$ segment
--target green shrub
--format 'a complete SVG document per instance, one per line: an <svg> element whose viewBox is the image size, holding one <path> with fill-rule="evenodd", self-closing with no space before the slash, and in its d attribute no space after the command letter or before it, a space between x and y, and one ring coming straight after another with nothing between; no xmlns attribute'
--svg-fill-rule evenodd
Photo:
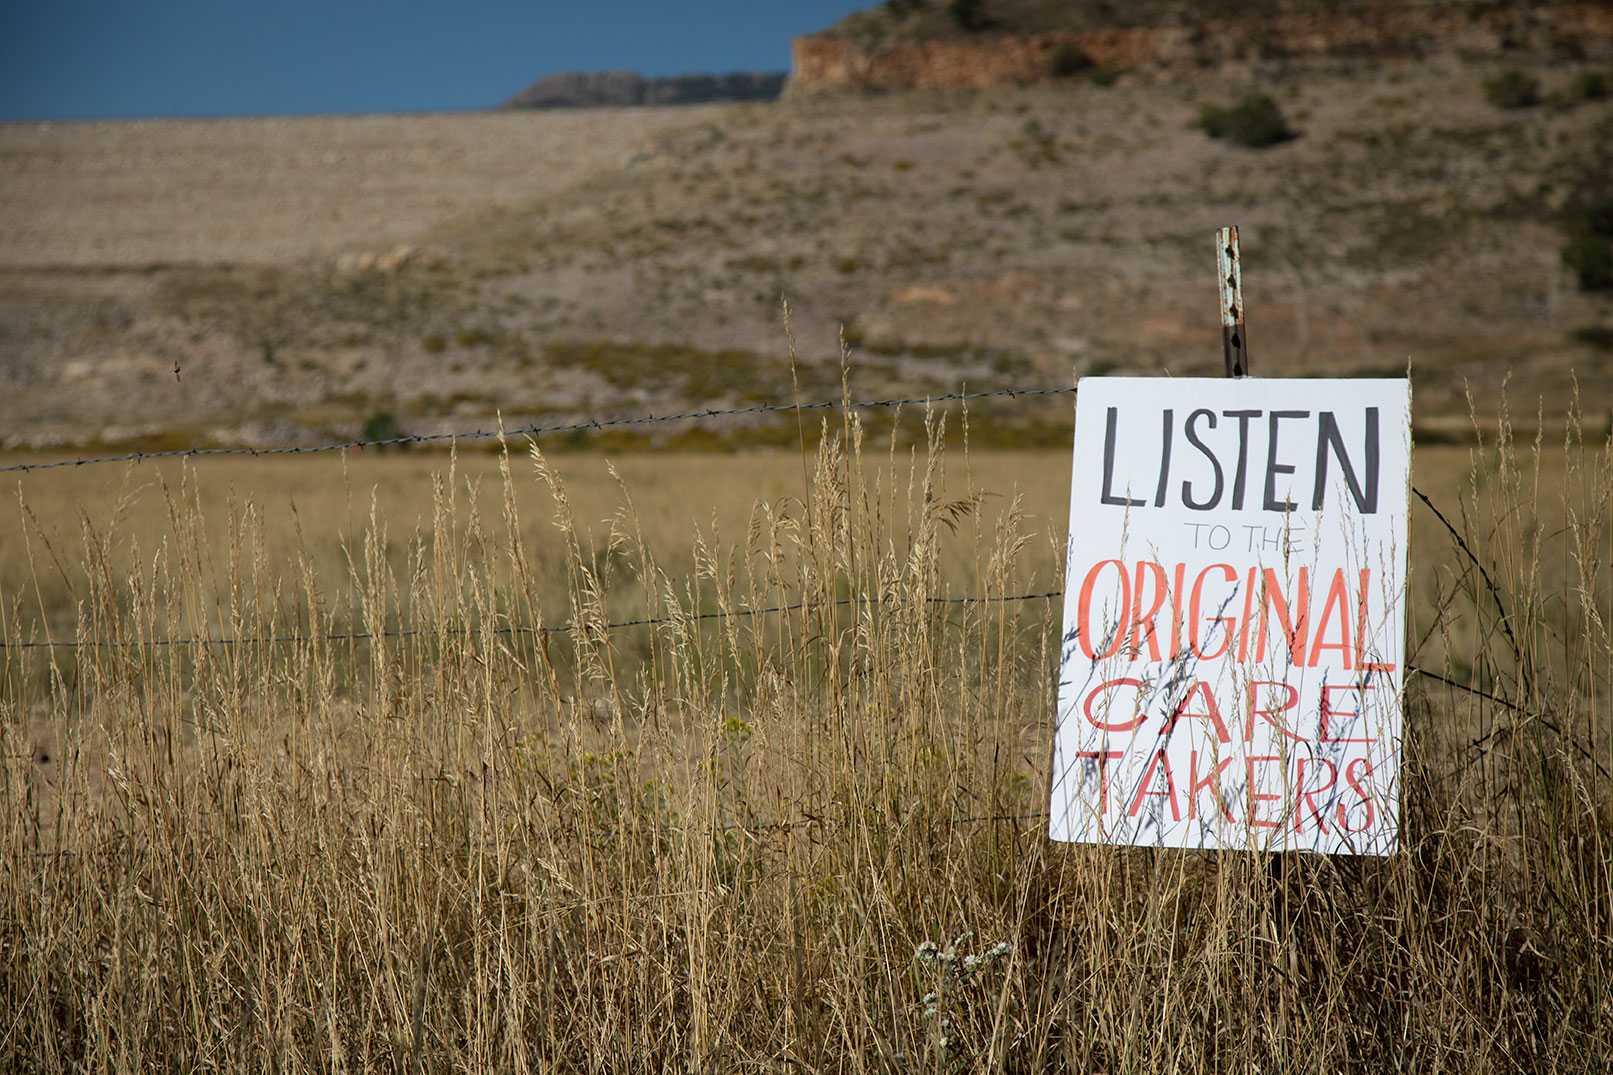
<svg viewBox="0 0 1613 1075"><path fill-rule="evenodd" d="M1588 325L1574 329L1569 336L1576 342L1597 350L1606 351L1613 351L1613 326L1593 325Z"/></svg>
<svg viewBox="0 0 1613 1075"><path fill-rule="evenodd" d="M1613 291L1613 238L1582 233L1572 236L1562 251L1562 258L1565 265L1575 272L1580 290L1588 292Z"/></svg>
<svg viewBox="0 0 1613 1075"><path fill-rule="evenodd" d="M397 439L405 435L394 414L388 411L373 412L365 421L362 430L361 439L368 441L381 441Z"/></svg>
<svg viewBox="0 0 1613 1075"><path fill-rule="evenodd" d="M1095 68L1095 61L1075 42L1064 42L1056 47L1050 56L1050 72L1054 78L1070 78L1089 72Z"/></svg>
<svg viewBox="0 0 1613 1075"><path fill-rule="evenodd" d="M460 347L470 348L484 346L494 343L498 337L486 328L477 327L459 329L455 335L455 341Z"/></svg>
<svg viewBox="0 0 1613 1075"><path fill-rule="evenodd" d="M1230 107L1206 106L1201 112L1198 125L1213 139L1228 141L1247 148L1264 148L1293 139L1297 135L1289 127L1278 105L1271 97L1261 94L1252 94Z"/></svg>
<svg viewBox="0 0 1613 1075"><path fill-rule="evenodd" d="M1120 77L1124 71L1124 68L1112 67L1103 67L1094 71L1091 76L1091 81L1094 85L1105 88L1112 86Z"/></svg>
<svg viewBox="0 0 1613 1075"><path fill-rule="evenodd" d="M1568 240L1561 253L1563 263L1576 274L1579 288L1587 292L1613 291L1613 197L1603 196L1599 185L1592 194L1583 192L1570 201L1567 216Z"/></svg>
<svg viewBox="0 0 1613 1075"><path fill-rule="evenodd" d="M1485 95L1490 104L1497 108L1509 110L1533 107L1540 103L1540 85L1537 79L1521 71L1511 70L1484 82Z"/></svg>
<svg viewBox="0 0 1613 1075"><path fill-rule="evenodd" d="M948 0L948 11L956 24L962 29L968 32L976 32L988 28L991 22L986 10L985 0Z"/></svg>
<svg viewBox="0 0 1613 1075"><path fill-rule="evenodd" d="M1607 78L1602 72L1594 71L1580 73L1570 85L1570 96L1575 99L1591 101L1607 99L1609 93L1609 83Z"/></svg>
<svg viewBox="0 0 1613 1075"><path fill-rule="evenodd" d="M430 354L440 354L447 348L447 340L442 334L431 334L424 337L422 341L423 348Z"/></svg>

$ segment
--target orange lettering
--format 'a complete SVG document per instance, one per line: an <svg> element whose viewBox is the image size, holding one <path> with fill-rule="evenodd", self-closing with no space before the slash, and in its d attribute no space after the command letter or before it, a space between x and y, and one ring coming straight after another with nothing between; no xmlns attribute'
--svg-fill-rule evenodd
<svg viewBox="0 0 1613 1075"><path fill-rule="evenodd" d="M1149 763L1140 782L1129 811L1130 815L1134 817L1139 814L1143 800L1149 797L1162 797L1168 799L1173 821L1181 822L1181 815L1176 796L1174 781L1165 749L1157 751ZM1150 786L1154 781L1156 770L1163 770L1167 788L1163 791L1150 791Z"/></svg>
<svg viewBox="0 0 1613 1075"><path fill-rule="evenodd" d="M1128 619L1131 600L1129 580L1124 564L1117 559L1099 561L1089 569L1084 579L1079 593L1077 626L1081 649L1090 660L1106 659L1115 656L1125 641L1124 625ZM1091 608L1094 588L1101 571L1111 565L1117 568L1121 589L1121 610L1115 622L1114 632L1102 652L1096 652L1092 642Z"/></svg>
<svg viewBox="0 0 1613 1075"><path fill-rule="evenodd" d="M1124 685L1133 687L1141 690L1145 684L1139 679L1123 677L1102 682L1086 696L1083 706L1084 715L1090 724L1097 729L1113 733L1132 732L1144 722L1147 713L1138 711L1131 720L1117 724L1110 724L1099 720L1093 713L1094 702L1100 694L1112 687ZM1104 715L1107 716L1108 706L1106 698Z"/></svg>

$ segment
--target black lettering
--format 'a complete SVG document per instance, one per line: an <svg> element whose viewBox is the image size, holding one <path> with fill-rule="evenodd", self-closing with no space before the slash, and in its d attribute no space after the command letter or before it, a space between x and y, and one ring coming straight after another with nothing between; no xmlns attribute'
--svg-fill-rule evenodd
<svg viewBox="0 0 1613 1075"><path fill-rule="evenodd" d="M1248 449L1249 420L1264 412L1258 410L1223 411L1225 416L1238 419L1239 423L1238 440L1238 455L1233 487L1232 510L1242 510L1246 483L1246 472Z"/></svg>
<svg viewBox="0 0 1613 1075"><path fill-rule="evenodd" d="M1379 476L1379 407L1367 407L1365 411L1366 430L1364 452L1365 487L1364 491L1344 446L1341 432L1333 411L1320 411L1313 497L1313 510L1319 511L1323 508L1327 481L1329 450L1339 460L1347 486L1359 510L1367 514L1377 513Z"/></svg>
<svg viewBox="0 0 1613 1075"><path fill-rule="evenodd" d="M1168 483L1173 437L1173 409L1164 409L1163 414L1161 460L1154 507L1163 506Z"/></svg>
<svg viewBox="0 0 1613 1075"><path fill-rule="evenodd" d="M1182 483L1183 504L1191 510L1210 510L1216 507L1222 495L1224 484L1224 476L1218 459L1199 437L1195 430L1195 423L1201 418L1207 418L1211 429L1215 428L1217 424L1215 414L1206 408L1192 411L1185 422L1184 432L1187 440L1205 456L1214 470L1214 491L1206 502L1198 502L1193 499L1188 480Z"/></svg>
<svg viewBox="0 0 1613 1075"><path fill-rule="evenodd" d="M1287 499L1280 501L1276 500L1276 482L1278 474L1294 474L1295 466L1279 464L1277 460L1280 421L1286 419L1298 419L1311 416L1309 411L1271 411L1268 416L1268 443L1265 487L1263 507L1266 511L1289 512L1297 506Z"/></svg>
<svg viewBox="0 0 1613 1075"><path fill-rule="evenodd" d="M1113 495L1111 491L1117 433L1117 407L1108 407L1107 411L1104 447L1104 474L1101 500L1104 505L1135 506L1143 506L1146 501L1133 499Z"/></svg>

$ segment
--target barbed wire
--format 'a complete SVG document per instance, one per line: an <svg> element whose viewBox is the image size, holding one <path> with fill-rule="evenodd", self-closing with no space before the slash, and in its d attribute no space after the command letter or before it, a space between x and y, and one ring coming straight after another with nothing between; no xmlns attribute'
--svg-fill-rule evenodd
<svg viewBox="0 0 1613 1075"><path fill-rule="evenodd" d="M235 456L263 457L314 454L365 448L541 436L647 426L704 419L728 419L751 415L846 409L859 410L918 406L999 398L1018 399L1074 394L1074 386L1006 388L901 398L816 400L807 402L776 402L733 408L711 408L660 415L644 414L557 424L532 424L506 429L492 428L369 439L352 439L312 445L255 448L242 446L202 447L128 452L34 463L17 463L0 466L0 473L26 473L96 465L202 457Z"/></svg>
<svg viewBox="0 0 1613 1075"><path fill-rule="evenodd" d="M208 447L130 452L34 463L0 465L0 473L23 473L115 463L198 457L303 455L364 448L549 435L648 426L703 419L729 419L749 415L847 409L880 409L999 398L1016 399L1075 394L1076 386L1014 387L897 398L820 400L765 403L735 408L708 408L661 415L645 414L577 422L338 441L315 445L261 448L245 447ZM29 649L230 647L321 642L336 643L405 638L441 633L439 628L408 628L376 632L342 632L322 635L294 634L240 638L185 638L124 641L104 640L41 640L13 641L0 638L0 650ZM799 602L756 609L742 609L607 622L601 625L569 623L549 626L515 625L493 629L494 636L566 634L577 630L613 630L779 614L807 609L864 605L884 606L900 602L852 597L826 602ZM964 605L1048 600L1064 596L1062 589L1019 595L928 597L924 603ZM1477 688L1471 687L1407 662L1407 674L1419 675L1522 713L1523 707ZM1411 489L1446 527L1481 571L1485 571L1455 529L1425 493L1411 485Z"/></svg>
<svg viewBox="0 0 1613 1075"><path fill-rule="evenodd" d="M847 827L855 822L845 817L819 815L804 811L798 818L725 822L707 828L685 827L680 831L709 838L717 835L740 834L750 837L762 837L816 830L824 832ZM932 828L963 827L986 824L1023 826L1030 821L1045 826L1049 820L1049 811L1036 812L969 815L933 815L904 820L898 827L907 832ZM36 849L24 853L35 860L91 860L105 858L142 859L163 850L146 847L133 847L126 843L112 842L100 847L65 849ZM418 852L430 853L440 846L422 841L405 845ZM209 857L210 851L192 848L200 858Z"/></svg>
<svg viewBox="0 0 1613 1075"><path fill-rule="evenodd" d="M374 632L345 632L318 635L292 634L238 638L187 638L122 641L110 640L42 640L10 641L0 637L0 649L47 649L111 648L130 649L215 646L232 647L320 642L333 643L399 639L444 633L436 628L408 628ZM580 630L609 631L726 619L744 619L819 608L823 609L862 605L885 608L908 603L884 598L847 597L828 601L803 601L764 607L711 611L689 615L638 618L593 625L572 621L554 625L516 625L494 628L490 633L495 636L541 636L566 634ZM1052 600L1063 597L1063 588L1045 591L1005 595L932 596L922 599L924 605L990 605ZM1499 696L1408 662L1406 671L1491 702L1515 712L1528 712L1524 707Z"/></svg>
<svg viewBox="0 0 1613 1075"><path fill-rule="evenodd" d="M228 638L180 638L124 640L38 640L16 641L0 639L0 649L64 649L97 648L132 649L218 646L237 647L318 642L335 643L407 638L445 633L439 629L418 627L371 632L342 632L327 634L290 634ZM489 633L495 636L542 636L593 630L612 631L622 629L735 618L748 618L818 608L869 605L879 607L901 606L907 602L882 598L847 597L828 601L805 601L753 609L743 608L684 615L613 621L598 625L573 621L552 625L516 625L494 628ZM1042 592L1007 595L926 597L922 602L929 605L964 605L1011 603L1062 597L1062 589Z"/></svg>

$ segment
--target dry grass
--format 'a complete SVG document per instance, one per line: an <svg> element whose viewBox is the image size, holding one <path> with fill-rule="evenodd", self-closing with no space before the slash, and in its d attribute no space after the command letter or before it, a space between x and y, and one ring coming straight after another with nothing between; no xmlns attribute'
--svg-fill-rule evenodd
<svg viewBox="0 0 1613 1075"><path fill-rule="evenodd" d="M632 458L613 482L596 461L512 451L498 460L397 459L319 466L162 473L121 510L105 493L74 536L43 540L71 511L62 485L28 478L5 542L0 704L6 739L0 851L0 1065L13 1070L201 1069L1008 1071L1579 1071L1613 1049L1613 816L1608 783L1613 604L1613 447L1601 442L1419 453L1417 474L1463 534L1473 559L1424 516L1414 541L1414 662L1507 703L1413 676L1408 689L1404 852L1387 861L1050 846L1044 821L1056 603L941 604L934 597L1007 594L1057 578L1066 465L1061 457L981 458L946 450L935 417L927 451L901 455L865 442L855 421L828 430L815 455L726 461ZM161 649L142 640L210 631L241 639L295 633L297 643ZM71 609L78 651L14 648ZM415 632L362 644L330 637L351 628ZM655 628L601 629L630 612L668 620ZM750 618L743 609L798 603L792 613ZM511 628L570 624L548 637Z"/></svg>

